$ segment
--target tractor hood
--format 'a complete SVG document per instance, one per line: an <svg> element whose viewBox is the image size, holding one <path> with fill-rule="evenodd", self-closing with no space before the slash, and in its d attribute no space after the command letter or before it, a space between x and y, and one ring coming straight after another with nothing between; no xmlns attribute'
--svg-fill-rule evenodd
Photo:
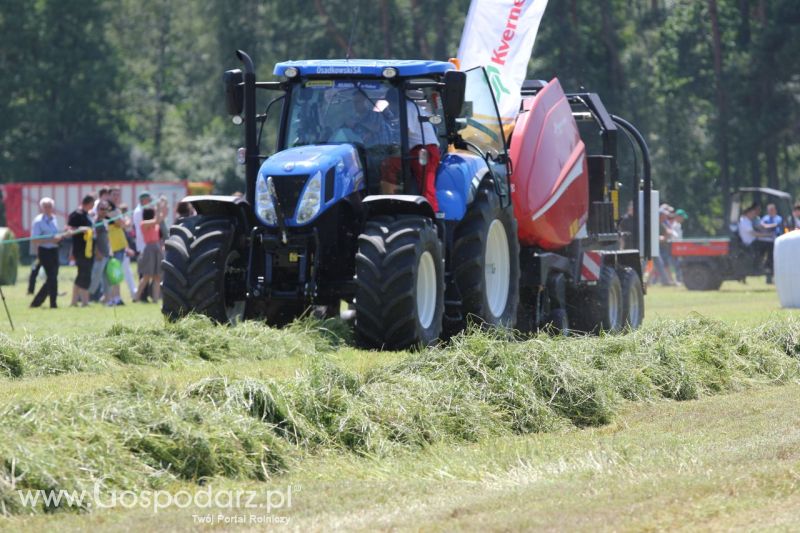
<svg viewBox="0 0 800 533"><path fill-rule="evenodd" d="M354 192L364 188L364 175L362 165L356 148L349 144L327 144L323 145L312 145L290 148L275 154L265 160L260 169L256 184L256 213L263 223L270 226L277 226L277 212L281 211L286 226L301 226L309 223L340 199ZM269 187L270 179L273 187Z"/></svg>
<svg viewBox="0 0 800 533"><path fill-rule="evenodd" d="M287 175L310 174L318 170L325 171L341 162L348 168L352 168L357 165L360 171L360 163L356 148L348 144L331 144L329 145L309 145L286 149L271 156L261 166L260 173L268 175Z"/></svg>

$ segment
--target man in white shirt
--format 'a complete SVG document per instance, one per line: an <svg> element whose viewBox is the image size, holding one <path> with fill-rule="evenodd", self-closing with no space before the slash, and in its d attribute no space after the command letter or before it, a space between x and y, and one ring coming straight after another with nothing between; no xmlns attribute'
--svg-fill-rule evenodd
<svg viewBox="0 0 800 533"><path fill-rule="evenodd" d="M36 243L38 259L45 271L47 277L45 283L34 297L31 307L35 308L40 307L49 296L50 308L57 308L56 302L58 291L57 281L59 266L59 244L62 238L54 210L54 200L46 197L40 200L41 213L35 217L32 225L31 238Z"/></svg>

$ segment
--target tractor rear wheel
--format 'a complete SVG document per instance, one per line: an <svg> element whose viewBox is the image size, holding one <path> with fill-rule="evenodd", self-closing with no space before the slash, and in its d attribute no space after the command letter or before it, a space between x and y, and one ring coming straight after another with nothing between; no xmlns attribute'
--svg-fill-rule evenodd
<svg viewBox="0 0 800 533"><path fill-rule="evenodd" d="M232 246L235 231L232 222L226 218L197 216L185 220L170 229L170 235L165 244L166 251L163 263L163 297L162 312L172 321L193 312L205 315L220 323L234 323L244 318L246 304L244 290L246 268L244 256Z"/></svg>
<svg viewBox="0 0 800 533"><path fill-rule="evenodd" d="M623 324L631 329L638 329L642 324L644 317L644 295L640 277L634 269L629 267L625 267L619 272L621 284Z"/></svg>
<svg viewBox="0 0 800 533"><path fill-rule="evenodd" d="M441 335L444 306L444 267L442 246L433 223L430 219L422 216L405 215L377 217L369 221L358 239L359 244L356 263L355 331L365 344L378 348L399 349L417 346L426 346L435 342Z"/></svg>
<svg viewBox="0 0 800 533"><path fill-rule="evenodd" d="M499 196L490 182L485 182L481 186L473 203L455 231L452 256L454 279L462 300L460 319L447 321L447 334L454 334L464 329L470 318L484 325L513 328L516 324L520 292L519 242L517 238L517 225L512 206L502 207Z"/></svg>

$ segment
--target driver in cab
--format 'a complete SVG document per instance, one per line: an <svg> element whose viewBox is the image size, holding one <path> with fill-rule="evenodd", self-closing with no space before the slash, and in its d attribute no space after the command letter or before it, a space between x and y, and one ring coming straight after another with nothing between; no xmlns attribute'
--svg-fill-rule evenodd
<svg viewBox="0 0 800 533"><path fill-rule="evenodd" d="M333 135L329 142L359 143L368 146L385 143L384 127L386 120L382 115L389 103L385 100L378 100L374 103L361 92L356 90L353 94L351 111L345 115L343 124Z"/></svg>

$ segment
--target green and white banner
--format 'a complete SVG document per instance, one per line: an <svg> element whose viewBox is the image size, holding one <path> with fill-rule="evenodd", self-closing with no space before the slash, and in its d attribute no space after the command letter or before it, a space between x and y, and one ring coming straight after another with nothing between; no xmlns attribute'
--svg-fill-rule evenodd
<svg viewBox="0 0 800 533"><path fill-rule="evenodd" d="M462 70L467 70L479 66L485 67L493 90L503 124L513 123L518 113L520 101L520 89L526 77L527 65L530 59L538 29L547 4L547 0L472 0L463 31L458 54Z"/></svg>

